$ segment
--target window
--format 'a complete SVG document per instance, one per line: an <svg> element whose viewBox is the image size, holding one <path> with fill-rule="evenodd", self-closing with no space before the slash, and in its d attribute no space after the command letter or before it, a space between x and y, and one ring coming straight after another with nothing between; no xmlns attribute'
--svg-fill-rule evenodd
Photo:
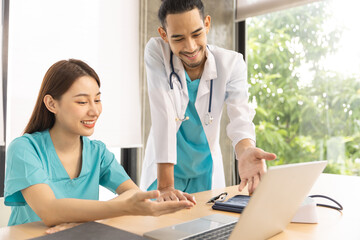
<svg viewBox="0 0 360 240"><path fill-rule="evenodd" d="M252 18L247 19L247 51L248 73L251 93L250 100L256 107L257 114L254 120L257 133L257 145L262 148L278 155L278 159L268 165L275 165L294 162L302 162L325 159L329 161L325 172L352 175L360 175L360 50L359 44L360 34L357 27L360 17L357 11L359 3L336 0L331 1L327 0Z"/></svg>

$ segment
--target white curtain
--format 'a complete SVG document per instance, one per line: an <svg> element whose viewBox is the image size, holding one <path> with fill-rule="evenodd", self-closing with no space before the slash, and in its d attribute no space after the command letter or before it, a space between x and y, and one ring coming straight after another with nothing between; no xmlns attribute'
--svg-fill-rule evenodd
<svg viewBox="0 0 360 240"><path fill-rule="evenodd" d="M242 21L246 19L247 18L265 14L268 13L285 9L298 6L317 1L320 1L318 0L236 0L236 21Z"/></svg>
<svg viewBox="0 0 360 240"><path fill-rule="evenodd" d="M140 95L139 90L139 0L17 0L10 3L9 43L8 98L7 105L8 109L7 120L7 143L21 135L31 115L44 74L51 65L59 60L73 58L80 59L88 63L98 73L102 83L101 87L103 108L103 112L97 124L93 137L106 143L108 147L137 147L141 145Z"/></svg>

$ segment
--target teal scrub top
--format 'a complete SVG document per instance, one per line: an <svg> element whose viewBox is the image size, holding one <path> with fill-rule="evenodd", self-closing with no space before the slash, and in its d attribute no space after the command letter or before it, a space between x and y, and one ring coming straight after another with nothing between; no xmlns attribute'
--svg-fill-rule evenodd
<svg viewBox="0 0 360 240"><path fill-rule="evenodd" d="M189 100L185 115L190 118L182 123L177 133L177 163L174 167L174 174L175 178L195 180L195 182L183 181L186 185L182 191L192 193L211 189L212 169L213 162L208 142L199 116L195 107L195 104L200 78L192 81L185 71L188 90Z"/></svg>
<svg viewBox="0 0 360 240"><path fill-rule="evenodd" d="M77 178L71 179L70 178L57 155L48 130L41 132L36 132L32 134L26 134L12 141L7 150L4 197L5 197L5 205L13 207L11 213L8 226L37 221L42 221L26 202L22 195L21 190L35 184L39 184L43 183L49 185L53 191L57 199L66 198L71 198L95 200L99 200L99 184L114 192L120 184L129 179L129 177L123 168L117 161L114 156L101 141L90 140L86 137L81 137L83 145L82 154L82 166L80 174Z"/></svg>

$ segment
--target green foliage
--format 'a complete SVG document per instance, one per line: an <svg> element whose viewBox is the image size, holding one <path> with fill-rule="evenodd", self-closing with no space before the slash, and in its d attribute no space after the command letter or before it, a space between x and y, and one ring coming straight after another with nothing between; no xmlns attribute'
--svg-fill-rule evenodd
<svg viewBox="0 0 360 240"><path fill-rule="evenodd" d="M257 113L254 120L257 134L257 145L266 150L278 154L278 159L269 165L327 159L329 163L325 172L353 175L360 175L360 136L359 132L360 124L360 85L359 76L347 77L339 73L324 68L321 63L323 59L337 52L338 44L342 34L342 26L325 27L332 13L327 0L292 9L274 13L250 19L247 26L248 42L248 73L251 85L250 92L250 100L257 105Z"/></svg>

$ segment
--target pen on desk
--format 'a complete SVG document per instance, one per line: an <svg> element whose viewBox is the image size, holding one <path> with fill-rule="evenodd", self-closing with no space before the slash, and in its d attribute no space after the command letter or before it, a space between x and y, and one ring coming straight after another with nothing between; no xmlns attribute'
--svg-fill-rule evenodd
<svg viewBox="0 0 360 240"><path fill-rule="evenodd" d="M224 193L220 193L220 194L215 196L210 199L209 200L207 203L215 203L215 201L224 201L226 197L228 194L227 192L222 192Z"/></svg>

